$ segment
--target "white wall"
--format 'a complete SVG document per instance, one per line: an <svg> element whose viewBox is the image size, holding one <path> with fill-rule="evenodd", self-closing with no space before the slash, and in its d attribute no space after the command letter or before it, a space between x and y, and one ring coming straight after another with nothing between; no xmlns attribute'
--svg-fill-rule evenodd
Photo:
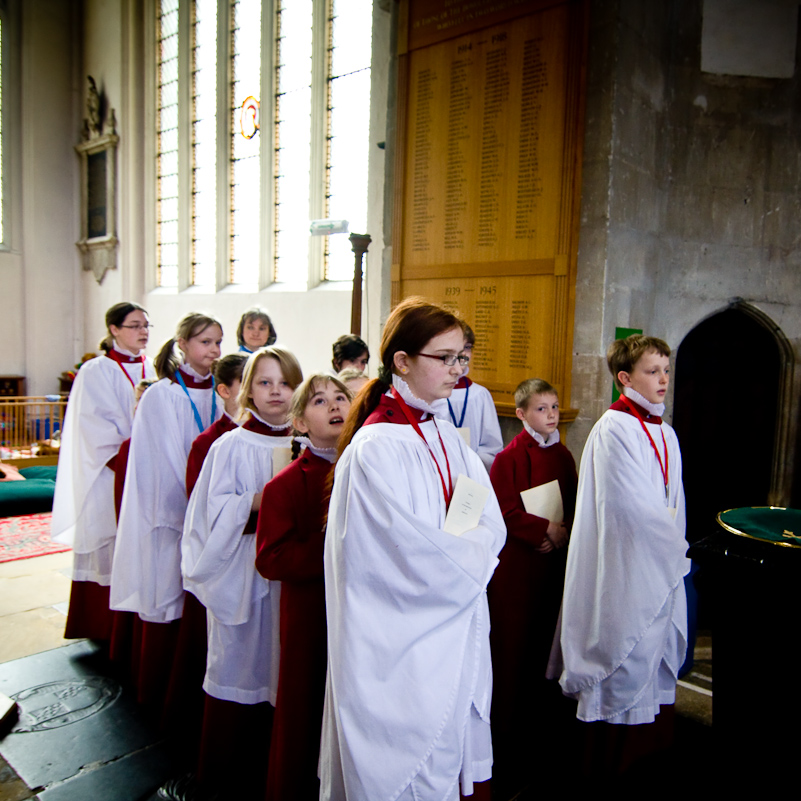
<svg viewBox="0 0 801 801"><path fill-rule="evenodd" d="M10 168L6 198L9 215L8 249L0 253L0 283L3 309L0 319L0 373L18 373L27 376L29 395L58 392L58 375L73 365L80 339L77 323L80 313L78 253L75 244L78 237L78 157L73 149L79 137L76 71L76 4L65 0L28 0L8 3L8 21L14 36L13 46L5 53L14 91L3 96L16 113L7 116L6 143L9 149L6 163Z"/></svg>
<svg viewBox="0 0 801 801"><path fill-rule="evenodd" d="M192 289L180 293L159 289L148 292L147 257L153 238L149 227L153 218L152 200L147 199L146 173L152 161L146 136L154 124L145 62L150 56L145 15L149 14L151 4L125 0L85 0L83 20L83 75L91 74L117 114L120 141L118 157L118 269L107 273L99 287L91 273L84 274L81 289L85 311L82 338L83 350L93 349L104 333L103 320L105 308L125 298L139 302L149 311L153 329L148 351L152 356L174 332L177 321L188 311L204 311L220 318L224 328L223 353L237 350L235 332L242 310L260 304L271 313L281 343L295 352L306 371L330 367L332 341L350 330L351 284L323 285L305 293L272 287L262 292L244 292L232 287L212 295ZM375 351L388 306L388 290L383 289L384 271L382 266L384 157L376 142L384 141L387 96L389 11L374 9L374 49L377 55L371 100L369 227L373 240L367 259L362 331Z"/></svg>

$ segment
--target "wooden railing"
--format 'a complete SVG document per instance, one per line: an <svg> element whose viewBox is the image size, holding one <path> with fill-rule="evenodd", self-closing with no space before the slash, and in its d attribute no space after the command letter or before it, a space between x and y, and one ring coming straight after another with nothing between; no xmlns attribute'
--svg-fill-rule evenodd
<svg viewBox="0 0 801 801"><path fill-rule="evenodd" d="M57 445L59 441L66 409L66 401L55 396L0 397L0 457L3 461L14 464L56 464L58 459Z"/></svg>

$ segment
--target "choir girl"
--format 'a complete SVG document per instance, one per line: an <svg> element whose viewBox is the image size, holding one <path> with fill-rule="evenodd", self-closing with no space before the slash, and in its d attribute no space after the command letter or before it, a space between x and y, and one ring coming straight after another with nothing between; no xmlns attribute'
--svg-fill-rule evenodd
<svg viewBox="0 0 801 801"><path fill-rule="evenodd" d="M391 312L382 335L380 377L370 382L353 404L339 447L343 451L336 466L324 550L329 659L321 748L321 798L354 801L430 798L455 801L461 793L489 799L492 752L489 717L492 682L486 590L505 540L505 526L485 468L450 423L434 419L434 404L451 393L463 370L464 331L457 316L420 298L408 298ZM457 537L443 529L455 482L461 473L490 490L476 526Z"/></svg>
<svg viewBox="0 0 801 801"><path fill-rule="evenodd" d="M437 404L437 417L449 420L465 436L470 448L478 454L489 472L495 457L504 446L498 418L493 399L489 390L468 378L469 365L468 361L458 382L449 398ZM475 336L470 326L465 325L465 354L471 358L475 345Z"/></svg>
<svg viewBox="0 0 801 801"><path fill-rule="evenodd" d="M202 784L216 790L223 778L231 790L236 789L243 794L239 797L259 798L263 793L272 709L277 693L279 642L278 634L280 583L268 582L256 572L255 525L265 484L290 445L289 411L292 394L302 379L300 364L286 349L274 346L258 350L248 358L239 395L240 411L249 418L238 428L224 435L210 448L187 509L182 549L185 588L196 595L208 611L208 656L203 688L207 694L201 741L199 776ZM233 789L232 778L242 786Z"/></svg>
<svg viewBox="0 0 801 801"><path fill-rule="evenodd" d="M165 693L184 599L180 568L180 541L187 501L185 483L187 457L194 438L216 420L222 411L213 388L212 365L220 355L222 327L215 318L199 313L190 313L179 322L175 337L165 342L154 363L161 379L146 392L139 405L134 423L119 522L117 546L112 569L111 604L113 608L136 612L143 621L139 692L140 702L159 710Z"/></svg>
<svg viewBox="0 0 801 801"><path fill-rule="evenodd" d="M191 592L185 591L183 608L162 722L165 730L175 733L186 765L192 765L196 762L205 699L202 689L207 657L207 621L205 608ZM186 472L186 495L190 498L204 461L212 445L224 434L238 427L236 419L239 415L238 395L244 366L248 358L247 354L238 352L223 357L216 361L213 368L215 383L214 389L223 405L223 414L194 440L188 456Z"/></svg>
<svg viewBox="0 0 801 801"><path fill-rule="evenodd" d="M277 338L277 334L270 317L266 310L258 306L254 306L245 311L240 320L237 330L237 340L240 352L247 354L253 353L260 348L274 344Z"/></svg>
<svg viewBox="0 0 801 801"><path fill-rule="evenodd" d="M278 688L267 780L267 798L274 801L291 798L297 801L312 801L320 796L317 774L326 669L326 626L323 560L324 529L329 495L326 487L336 456L336 446L350 407L351 396L344 384L334 377L317 373L306 380L293 396L291 413L295 430L302 435L295 438L306 446L302 454L264 487L257 531L257 569L267 579L281 581L280 623L281 651Z"/></svg>
<svg viewBox="0 0 801 801"><path fill-rule="evenodd" d="M332 349L333 354L332 363L334 375L349 367L363 372L366 370L370 356L367 344L358 336L354 334L348 334L339 337L333 344Z"/></svg>
<svg viewBox="0 0 801 801"><path fill-rule="evenodd" d="M117 525L114 504L114 461L122 442L130 437L134 405L134 387L136 383L155 374L152 363L144 354L150 328L146 311L136 303L120 302L108 309L105 318L107 334L100 344L104 356L87 361L78 372L69 400L64 427L53 507L52 536L54 540L71 544L74 553L73 580L65 637L107 640L111 637L112 615L109 609L109 587Z"/></svg>
<svg viewBox="0 0 801 801"><path fill-rule="evenodd" d="M507 526L507 542L488 590L492 622L491 639L494 685L492 708L492 727L495 758L493 785L501 797L513 797L530 775L530 754L537 753L553 764L560 754L551 752L553 744L563 745L565 738L556 736L561 719L570 720L570 713L562 714L564 700L555 682L546 681L545 674L562 596L569 526L574 513L577 479L575 463L568 449L559 441L559 399L553 385L534 377L519 384L514 394L517 415L525 428L496 458L489 473ZM564 512L559 519L550 520L527 512L520 493L556 481Z"/></svg>

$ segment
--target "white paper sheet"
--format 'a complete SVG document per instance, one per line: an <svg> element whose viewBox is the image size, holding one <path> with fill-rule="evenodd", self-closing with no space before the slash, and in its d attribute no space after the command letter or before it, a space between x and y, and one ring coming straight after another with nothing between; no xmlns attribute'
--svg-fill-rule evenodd
<svg viewBox="0 0 801 801"><path fill-rule="evenodd" d="M490 490L464 474L458 475L453 494L444 525L444 531L459 537L467 531L478 526L484 507L489 496Z"/></svg>
<svg viewBox="0 0 801 801"><path fill-rule="evenodd" d="M556 480L543 484L520 493L526 512L553 522L561 522L565 519L561 492L558 480Z"/></svg>

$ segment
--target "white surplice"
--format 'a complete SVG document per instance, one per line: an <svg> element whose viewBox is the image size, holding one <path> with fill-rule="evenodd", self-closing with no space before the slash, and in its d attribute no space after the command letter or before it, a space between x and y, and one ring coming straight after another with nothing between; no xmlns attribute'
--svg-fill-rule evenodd
<svg viewBox="0 0 801 801"><path fill-rule="evenodd" d="M107 587L110 583L113 552L117 526L114 504L114 471L106 465L117 453L122 442L130 437L134 406L134 385L143 378L143 368L140 362L121 364L106 356L100 356L85 363L78 372L71 391L63 428L53 507L51 534L53 540L71 545L74 553L73 579L77 581L91 581ZM145 359L144 377L154 378L152 361Z"/></svg>
<svg viewBox="0 0 801 801"><path fill-rule="evenodd" d="M192 443L201 431L196 421L187 394L180 385L165 378L150 387L141 399L134 422L112 571L110 606L114 609L137 612L144 621L167 622L181 617L184 596L180 568L180 542L187 502L186 491L186 463ZM188 393L198 410L204 430L222 413L222 402L217 403L215 416L211 417L213 389L188 388Z"/></svg>
<svg viewBox="0 0 801 801"><path fill-rule="evenodd" d="M462 427L470 430L470 448L478 454L488 471L491 467L495 458L504 446L497 413L492 396L487 388L474 382L467 388L455 388L450 396L450 409L447 400L438 401L434 406L437 418L454 422L449 410L452 409L457 423L461 422L464 411ZM465 410L465 398L468 402Z"/></svg>
<svg viewBox="0 0 801 801"><path fill-rule="evenodd" d="M182 565L185 589L193 593L207 608L208 642L207 668L203 689L213 697L245 704L268 702L275 704L278 677L279 649L280 582L267 581L255 571L256 535L243 533L251 513L253 499L273 476L273 448L290 446L292 438L269 436L242 428L223 434L210 449L191 497L187 511L182 544Z"/></svg>
<svg viewBox="0 0 801 801"><path fill-rule="evenodd" d="M674 702L677 673L685 657L687 629L686 600L683 579L691 564L686 557L685 512L680 449L675 433L668 424L645 423L664 460L663 432L669 458L669 493L666 498L663 476L655 452L637 417L622 411L608 410L591 431L581 460L576 511L569 547L561 627L561 646L564 668L560 682L564 692L579 699L578 717L584 721L605 720L614 723L635 724L652 722L661 704Z"/></svg>
<svg viewBox="0 0 801 801"><path fill-rule="evenodd" d="M337 463L324 548L329 661L321 752L321 798L342 801L390 801L397 799L458 799L460 775L464 791L472 792L472 783L490 778L492 755L489 721L492 681L486 589L505 541L505 528L495 495L491 490L478 527L458 537L443 532L446 511L441 482L428 449L411 425L378 422L361 428ZM461 473L490 488L487 471L450 423L437 421L454 479ZM445 460L433 419L419 425L445 473Z"/></svg>

